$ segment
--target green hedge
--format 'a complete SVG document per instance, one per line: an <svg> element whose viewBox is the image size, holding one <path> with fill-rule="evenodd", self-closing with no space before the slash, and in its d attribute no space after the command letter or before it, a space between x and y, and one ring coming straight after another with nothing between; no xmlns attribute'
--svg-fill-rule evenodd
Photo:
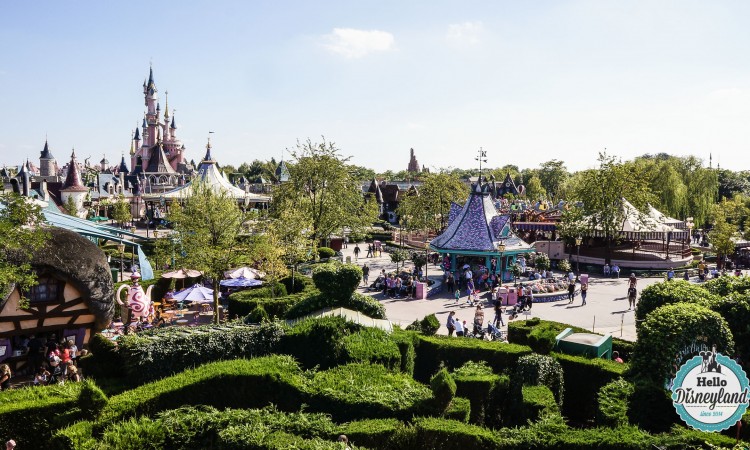
<svg viewBox="0 0 750 450"><path fill-rule="evenodd" d="M415 342L417 338L417 333L396 329L390 334L391 339L397 344L401 358L400 371L413 376L416 356L415 346Z"/></svg>
<svg viewBox="0 0 750 450"><path fill-rule="evenodd" d="M344 338L364 329L363 326L348 321L340 317L333 317L309 318L299 322L287 331L281 343L281 352L295 357L304 368L311 369L316 366L325 369L341 364L344 360Z"/></svg>
<svg viewBox="0 0 750 450"><path fill-rule="evenodd" d="M742 360L747 361L750 356L750 292L732 292L726 296L705 301L703 305L712 310L718 312L726 321L732 333L736 347L735 350L740 355Z"/></svg>
<svg viewBox="0 0 750 450"><path fill-rule="evenodd" d="M309 296L293 305L286 313L287 319L294 319L299 318L326 308L334 308L341 307L353 310L358 311L371 318L382 319L386 319L385 309L381 303L369 296L355 292L347 298L343 300L328 296L323 293Z"/></svg>
<svg viewBox="0 0 750 450"><path fill-rule="evenodd" d="M601 387L598 394L596 420L598 425L613 427L628 425L627 407L634 389L633 385L620 377Z"/></svg>
<svg viewBox="0 0 750 450"><path fill-rule="evenodd" d="M192 327L188 329L177 327L158 328L148 332L122 336L119 341L119 351L122 364L117 370L123 370L130 379L140 381L148 381L167 376L209 362L228 359L245 358L266 355L278 349L285 329L276 321L258 326L234 325Z"/></svg>
<svg viewBox="0 0 750 450"><path fill-rule="evenodd" d="M350 297L356 290L362 279L362 270L358 265L352 264L330 263L315 265L312 276L316 286L324 296L339 301L344 301Z"/></svg>
<svg viewBox="0 0 750 450"><path fill-rule="evenodd" d="M348 362L367 362L380 364L392 370L400 371L402 366L402 355L398 345L394 339L383 330L376 328L365 328L358 332L344 337L342 343L344 353L343 358Z"/></svg>
<svg viewBox="0 0 750 450"><path fill-rule="evenodd" d="M470 361L486 361L493 371L498 373L514 367L520 357L531 353L531 349L525 346L494 341L484 341L473 339L442 336L417 336L416 357L414 376L417 380L426 381L439 369L442 363L450 370L458 368Z"/></svg>
<svg viewBox="0 0 750 450"><path fill-rule="evenodd" d="M564 382L566 393L566 400L563 404L562 412L565 416L577 422L587 422L593 420L596 416L598 392L602 386L624 375L628 369L628 365L605 359L597 358L592 359L581 356L577 356L558 353L550 354L559 362L563 370Z"/></svg>
<svg viewBox="0 0 750 450"><path fill-rule="evenodd" d="M292 281L291 277L285 277L279 281L289 295L271 297L269 292L262 288L257 290L247 290L236 292L230 295L228 299L228 308L230 317L233 318L245 317L258 306L262 306L271 318L276 317L283 318L290 308L307 297L316 295L318 291L309 277L297 275L294 280L294 286L292 286ZM265 297L259 297L257 291L267 294Z"/></svg>
<svg viewBox="0 0 750 450"><path fill-rule="evenodd" d="M89 340L89 347L90 353L84 357L80 358L78 364L87 377L101 378L120 377L124 375L122 371L123 363L119 353L117 344L99 333L95 333Z"/></svg>
<svg viewBox="0 0 750 450"><path fill-rule="evenodd" d="M509 377L505 375L500 376L493 373L491 368L483 362L468 362L453 372L453 378L457 386L456 395L466 398L470 401L471 409L470 422L480 425L496 426L500 424L502 406L507 400Z"/></svg>
<svg viewBox="0 0 750 450"><path fill-rule="evenodd" d="M29 387L0 392L0 435L6 439L13 438L17 443L19 448L40 449L46 446L55 430L70 424L81 418L79 403L80 392L86 384L82 383L66 383L65 385L43 386Z"/></svg>
<svg viewBox="0 0 750 450"><path fill-rule="evenodd" d="M339 427L338 432L347 436L350 442L359 445L374 449L393 449L399 447L403 443L400 441L407 429L403 422L393 418L385 419L367 419L350 422Z"/></svg>
<svg viewBox="0 0 750 450"><path fill-rule="evenodd" d="M684 280L674 280L667 282L655 283L643 289L640 293L635 313L636 321L637 325L641 324L651 312L658 308L669 304L682 303L690 303L699 304L715 296L699 286Z"/></svg>
<svg viewBox="0 0 750 450"><path fill-rule="evenodd" d="M520 414L521 424L530 421L534 422L545 416L555 414L559 414L559 406L552 391L546 386L540 385L535 386L522 386L522 404Z"/></svg>
<svg viewBox="0 0 750 450"><path fill-rule="evenodd" d="M746 276L737 277L731 276L721 276L721 277L710 280L702 284L701 287L711 293L720 296L726 296L732 293L745 293L750 291L750 277Z"/></svg>
<svg viewBox="0 0 750 450"><path fill-rule="evenodd" d="M514 372L511 382L511 388L520 398L521 386L535 386L539 385L548 387L553 394L558 405L562 405L565 391L562 366L555 360L551 356L535 354L530 354L520 358Z"/></svg>

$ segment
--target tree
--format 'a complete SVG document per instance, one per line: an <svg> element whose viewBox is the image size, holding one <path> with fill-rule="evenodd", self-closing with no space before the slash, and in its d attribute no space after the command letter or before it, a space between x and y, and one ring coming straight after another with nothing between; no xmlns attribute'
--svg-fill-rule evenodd
<svg viewBox="0 0 750 450"><path fill-rule="evenodd" d="M582 208L574 205L563 212L559 223L557 227L557 232L567 245L574 245L576 238L586 236L588 231Z"/></svg>
<svg viewBox="0 0 750 450"><path fill-rule="evenodd" d="M717 170L718 180L718 194L720 199L725 198L731 198L738 194L750 195L750 182L748 179L747 172L736 172L725 169Z"/></svg>
<svg viewBox="0 0 750 450"><path fill-rule="evenodd" d="M564 182L569 177L569 173L563 161L553 159L541 164L538 174L541 184L550 198L556 200L560 198L559 195L560 189Z"/></svg>
<svg viewBox="0 0 750 450"><path fill-rule="evenodd" d="M275 286L287 273L287 269L283 259L284 253L281 236L276 227L268 226L264 233L254 237L251 252L253 265L265 274L265 279L271 287L271 295L275 298Z"/></svg>
<svg viewBox="0 0 750 450"><path fill-rule="evenodd" d="M526 197L530 200L539 200L544 199L547 195L546 191L541 184L539 177L535 175L528 179L527 183L525 184L526 188Z"/></svg>
<svg viewBox="0 0 750 450"><path fill-rule="evenodd" d="M310 242L311 226L307 217L299 210L291 208L287 208L278 212L278 216L270 219L267 230L270 234L269 240L274 243L281 251L280 257L288 266L292 267L292 286L294 286L294 279L297 265L302 262L310 259L311 255L316 253L315 242Z"/></svg>
<svg viewBox="0 0 750 450"><path fill-rule="evenodd" d="M72 196L68 196L68 197L63 207L65 211L66 214L73 216L77 216L78 214L78 209L76 203L73 198Z"/></svg>
<svg viewBox="0 0 750 450"><path fill-rule="evenodd" d="M43 229L44 217L39 206L26 198L14 193L1 193L0 198L0 297L5 298L5 294L16 285L22 294L36 284L36 275L32 272L30 264L33 254L41 249L48 238L48 233ZM21 307L26 307L29 303L22 297Z"/></svg>
<svg viewBox="0 0 750 450"><path fill-rule="evenodd" d="M121 227L132 219L130 204L128 200L126 200L124 196L120 196L117 202L114 204L113 209L112 217Z"/></svg>
<svg viewBox="0 0 750 450"><path fill-rule="evenodd" d="M223 191L216 192L204 182L194 182L189 195L185 200L181 208L175 208L171 211L170 216L181 250L178 259L183 266L202 271L205 277L213 281L215 322L219 324L219 283L225 271L239 261L240 255L237 239L243 225L243 214L238 205L236 200Z"/></svg>
<svg viewBox="0 0 750 450"><path fill-rule="evenodd" d="M347 166L348 158L340 156L338 148L331 142L312 143L309 139L303 143L298 143L296 151L291 151L295 162L289 167L290 181L274 188L271 214L277 218L285 208L297 209L311 224L311 238L316 243L328 238L332 233L347 228L357 231L371 225L377 218L371 214L373 208L367 208L359 181L355 179Z"/></svg>
<svg viewBox="0 0 750 450"><path fill-rule="evenodd" d="M408 229L440 232L447 224L451 202L464 203L468 195L465 185L455 176L445 173L427 174L422 185L416 193L409 194L400 202L397 213L406 219L405 227Z"/></svg>
<svg viewBox="0 0 750 450"><path fill-rule="evenodd" d="M717 264L719 269L724 268L724 262L726 257L733 254L735 249L735 243L733 239L737 231L737 227L727 222L725 214L723 212L719 212L716 216L716 220L712 229L709 233L709 238L712 245L717 254Z"/></svg>
<svg viewBox="0 0 750 450"><path fill-rule="evenodd" d="M603 237L607 245L605 261L610 262L612 244L617 238L627 218L626 210L624 204L625 198L636 207L639 211L643 211L651 199L651 195L645 177L640 173L629 168L613 157L601 152L598 159L599 163L599 168L584 171L580 180L575 189L574 198L583 202L583 213L590 236L598 234Z"/></svg>

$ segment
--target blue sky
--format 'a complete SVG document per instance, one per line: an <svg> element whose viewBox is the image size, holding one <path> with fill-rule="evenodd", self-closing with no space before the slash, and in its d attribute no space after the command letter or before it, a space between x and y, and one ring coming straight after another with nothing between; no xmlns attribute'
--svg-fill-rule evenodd
<svg viewBox="0 0 750 450"><path fill-rule="evenodd" d="M299 139L332 139L354 163L380 170L405 170L411 146L422 164L432 167L472 167L477 148L487 149L490 166L510 164L533 168L552 158L564 159L572 170L591 167L602 148L625 159L645 153L695 154L735 170L750 169L750 36L750 1L591 1L286 1L139 2L3 2L0 15L0 164L15 164L27 156L36 160L47 135L57 160L66 160L73 145L79 155L98 161L104 152L112 162L129 149L130 134L143 115L142 83L152 61L163 108L166 89L190 158L200 160L208 131L213 131L214 156L225 165L279 156Z"/></svg>

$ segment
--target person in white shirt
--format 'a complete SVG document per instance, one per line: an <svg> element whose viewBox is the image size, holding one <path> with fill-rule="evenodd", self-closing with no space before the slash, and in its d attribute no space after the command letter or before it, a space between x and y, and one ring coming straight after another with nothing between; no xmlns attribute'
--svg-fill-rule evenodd
<svg viewBox="0 0 750 450"><path fill-rule="evenodd" d="M456 336L459 337L463 337L464 335L464 328L461 321L459 320L455 320L455 326Z"/></svg>

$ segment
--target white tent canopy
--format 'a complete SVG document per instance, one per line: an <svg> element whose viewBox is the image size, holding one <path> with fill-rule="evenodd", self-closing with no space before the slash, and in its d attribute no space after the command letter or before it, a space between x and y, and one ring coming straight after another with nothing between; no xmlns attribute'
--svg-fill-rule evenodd
<svg viewBox="0 0 750 450"><path fill-rule="evenodd" d="M287 323L291 325L305 319L312 317L322 317L337 316L342 317L349 321L368 327L374 327L382 329L387 332L392 332L393 328L391 322L385 319L375 319L354 310L338 307L340 308L326 308L297 319L287 321Z"/></svg>
<svg viewBox="0 0 750 450"><path fill-rule="evenodd" d="M680 220L667 216L655 208L650 204L648 204L648 216L650 217L659 223L670 226L680 228L684 222Z"/></svg>

